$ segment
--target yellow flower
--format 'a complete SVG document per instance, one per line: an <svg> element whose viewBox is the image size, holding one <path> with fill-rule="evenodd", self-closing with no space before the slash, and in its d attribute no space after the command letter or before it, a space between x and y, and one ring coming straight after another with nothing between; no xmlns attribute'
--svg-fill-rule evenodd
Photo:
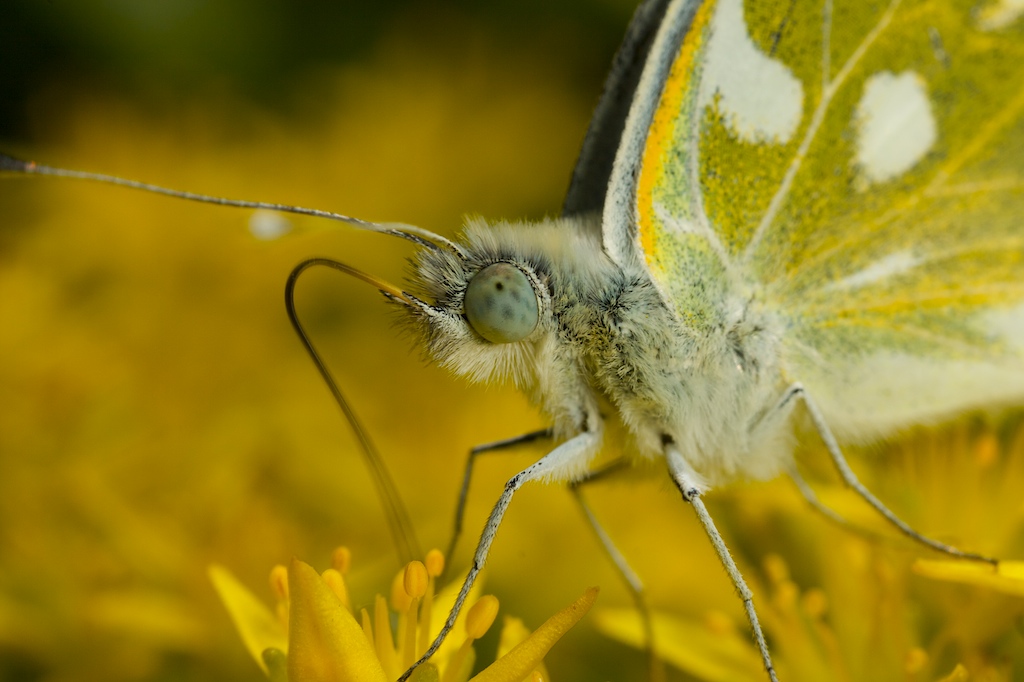
<svg viewBox="0 0 1024 682"><path fill-rule="evenodd" d="M860 501L848 499L846 492L824 490L821 498L879 536L861 536L827 523L791 498L774 501L755 487L734 494L742 513L726 520L739 559L747 558L745 569L781 681L792 682L842 681L961 682L969 679L993 682L1020 679L1015 667L1016 624L1024 611L1024 562L1003 560L999 566L919 556L926 552L866 516L856 516ZM1019 491L1024 485L1024 434L1012 427L998 434L985 425L964 423L943 431L921 431L877 460L875 488L886 489L885 474L907 468L897 479L910 489L903 494L919 504L896 508L914 526L930 533L947 530L941 537L963 547L1001 557L1021 556ZM765 674L742 612L724 601L720 610L683 614L657 610L653 616L656 649L665 662L700 680L764 682ZM593 615L599 631L637 648L645 646L641 621L635 611L603 609ZM775 518L774 546L788 548L787 558L772 552L751 563L752 533L769 534L742 516L743 504L757 510L761 520ZM903 503L896 490L883 490L881 497ZM764 488L780 499L778 488Z"/></svg>
<svg viewBox="0 0 1024 682"><path fill-rule="evenodd" d="M274 614L222 566L211 566L209 575L236 625L243 642L272 682L298 681L307 682L385 682L393 680L415 662L438 633L458 590L458 583L435 596L433 583L443 570L444 558L436 549L428 554L425 562L413 561L397 576L392 587L390 605L379 594L375 600L372 618L366 607L354 613L345 581L350 556L343 547L334 553L334 566L320 574L307 564L295 559L287 569L280 565L271 571L271 583L279 601ZM470 679L475 661L473 643L488 631L498 613L498 599L471 593L472 606L463 610L451 634L437 653L414 673L410 682L538 682L549 679L541 661L553 644L585 615L596 599L597 589L591 588L572 604L550 618L531 634L523 629L521 622L507 618L498 660ZM398 627L392 632L392 616Z"/></svg>

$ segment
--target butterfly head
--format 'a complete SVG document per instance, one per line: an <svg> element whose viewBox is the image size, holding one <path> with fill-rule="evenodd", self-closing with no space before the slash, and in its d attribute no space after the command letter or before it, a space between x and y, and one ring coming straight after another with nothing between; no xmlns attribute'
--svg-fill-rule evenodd
<svg viewBox="0 0 1024 682"><path fill-rule="evenodd" d="M425 338L428 355L442 365L475 381L512 378L519 386L529 382L534 373L536 348L553 328L549 260L542 250L524 243L522 225L487 226L479 219L469 223L461 243L440 242L423 247L414 259L414 271L411 281L415 304L400 300L411 315L414 329Z"/></svg>

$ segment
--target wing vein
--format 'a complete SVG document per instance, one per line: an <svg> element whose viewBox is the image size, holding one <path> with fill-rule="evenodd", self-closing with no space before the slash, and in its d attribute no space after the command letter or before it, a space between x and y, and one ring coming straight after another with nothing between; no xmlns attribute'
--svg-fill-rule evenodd
<svg viewBox="0 0 1024 682"><path fill-rule="evenodd" d="M822 93L822 98L814 112L811 121L798 149L756 230L744 251L743 263L748 264L768 229L774 221L783 203L787 197L796 175L813 142L833 99L844 84L849 75L871 46L889 25L901 0L891 0L889 6L879 21L865 37L828 86Z"/></svg>
<svg viewBox="0 0 1024 682"><path fill-rule="evenodd" d="M930 254L925 253L921 254L898 249L885 256L874 259L873 264L882 263L894 254L906 254L914 260L908 262L898 261L906 267L895 267L874 271L870 278L857 280L858 276L872 269L872 265L860 271L846 274L825 284L818 289L823 292L833 292L839 290L853 290L876 285L907 274L914 270L920 271L922 266L934 266L943 261L960 260L967 254L976 254L1005 253L1013 251L1020 252L1024 258L1024 237L1014 235L969 244L956 248L943 250ZM856 286L843 286L850 280L863 283ZM830 249L828 253L843 253L842 249ZM791 277L786 281L791 283L796 281L796 277ZM826 262L825 258L818 258L817 262Z"/></svg>
<svg viewBox="0 0 1024 682"><path fill-rule="evenodd" d="M1024 107L1024 86L1019 91L996 116L988 121L958 155L952 158L938 170L935 177L925 190L926 195L937 191L959 170L973 157L979 153L999 133L1018 119Z"/></svg>
<svg viewBox="0 0 1024 682"><path fill-rule="evenodd" d="M918 311L930 304L937 308L940 304L946 306L958 300L969 298L996 298L1019 297L1024 290L1024 286L1015 283L1001 284L1003 285L969 287L943 291L930 291L925 294L896 296L875 299L871 305L863 306L859 305L836 308L833 300L829 306L808 306L801 311L807 314L817 308L828 312L819 319L835 318L836 323L842 323L845 313L878 313L894 307ZM892 314L891 310L885 314Z"/></svg>
<svg viewBox="0 0 1024 682"><path fill-rule="evenodd" d="M934 197L939 197L1012 191L1024 190L1024 178L1012 177L1001 177L984 181L966 182L954 185L945 185L940 188L931 189L927 195Z"/></svg>

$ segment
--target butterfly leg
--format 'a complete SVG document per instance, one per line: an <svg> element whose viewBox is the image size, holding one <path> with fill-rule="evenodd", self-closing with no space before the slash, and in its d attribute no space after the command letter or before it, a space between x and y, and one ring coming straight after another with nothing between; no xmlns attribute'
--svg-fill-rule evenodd
<svg viewBox="0 0 1024 682"><path fill-rule="evenodd" d="M795 464L791 462L786 472L808 504L816 511L830 521L850 532L864 536L874 541L886 541L886 537L852 524L846 519L822 503L813 489L802 476ZM776 404L751 430L751 440L755 442L760 438L758 432L771 432L790 416L799 398L803 395L805 389L799 384L793 384L785 391Z"/></svg>
<svg viewBox="0 0 1024 682"><path fill-rule="evenodd" d="M598 429L581 433L558 446L547 455L509 479L489 516L477 545L472 564L462 585L451 610L441 630L428 649L400 678L398 682L405 682L419 665L425 662L435 653L454 626L456 618L461 611L470 591L485 563L495 536L515 492L526 483L535 480L569 480L598 450L602 434Z"/></svg>
<svg viewBox="0 0 1024 682"><path fill-rule="evenodd" d="M817 405L812 398L800 384L794 384L786 392L802 398L814 425L824 443L833 463L844 482L882 516L908 537L930 548L955 557L985 562L995 565L999 560L970 552L965 552L954 547L937 541L920 534L899 518L890 510L863 485L849 466L836 440Z"/></svg>
<svg viewBox="0 0 1024 682"><path fill-rule="evenodd" d="M670 444L666 447L666 458L671 476L684 499L693 507L702 526L732 582L742 600L768 677L771 682L778 681L753 602L753 596L701 499L701 495L705 492L705 486L699 475L694 471L675 447Z"/></svg>
<svg viewBox="0 0 1024 682"><path fill-rule="evenodd" d="M795 465L791 465L787 470L787 474L801 494L812 508L830 521L846 531L863 537L877 543L893 543L893 538L853 524L845 518L821 502L811 485L803 477Z"/></svg>
<svg viewBox="0 0 1024 682"><path fill-rule="evenodd" d="M604 479L630 465L627 460L620 458L599 469L589 473L583 478L570 483L569 488L580 507L586 519L609 558L620 574L632 595L638 611L640 615L645 638L648 661L649 678L651 682L662 682L665 678L664 666L655 649L652 617L646 601L643 583L601 525L583 496L580 487Z"/></svg>
<svg viewBox="0 0 1024 682"><path fill-rule="evenodd" d="M466 504L472 476L477 456L487 453L498 452L540 440L552 437L552 429L544 429L473 447L469 453L465 467L454 517L452 533L445 555L447 562L451 562L462 529Z"/></svg>

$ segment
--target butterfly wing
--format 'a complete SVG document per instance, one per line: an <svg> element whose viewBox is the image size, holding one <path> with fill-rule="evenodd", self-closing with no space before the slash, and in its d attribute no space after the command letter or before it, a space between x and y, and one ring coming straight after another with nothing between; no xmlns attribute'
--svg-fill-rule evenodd
<svg viewBox="0 0 1024 682"><path fill-rule="evenodd" d="M662 23L669 0L645 0L637 9L614 59L601 96L590 122L563 207L563 214L567 216L600 211L603 205L614 158L625 124L626 117L658 27Z"/></svg>
<svg viewBox="0 0 1024 682"><path fill-rule="evenodd" d="M624 132L603 215L604 246L614 259L641 257L669 305L696 330L721 324L728 297L749 289L783 323L783 366L815 395L835 431L849 437L870 437L909 423L933 420L966 408L1024 398L1024 20L1020 3L998 0L982 5L951 0L795 0L783 4L719 0L701 3L673 2L656 39Z"/></svg>

